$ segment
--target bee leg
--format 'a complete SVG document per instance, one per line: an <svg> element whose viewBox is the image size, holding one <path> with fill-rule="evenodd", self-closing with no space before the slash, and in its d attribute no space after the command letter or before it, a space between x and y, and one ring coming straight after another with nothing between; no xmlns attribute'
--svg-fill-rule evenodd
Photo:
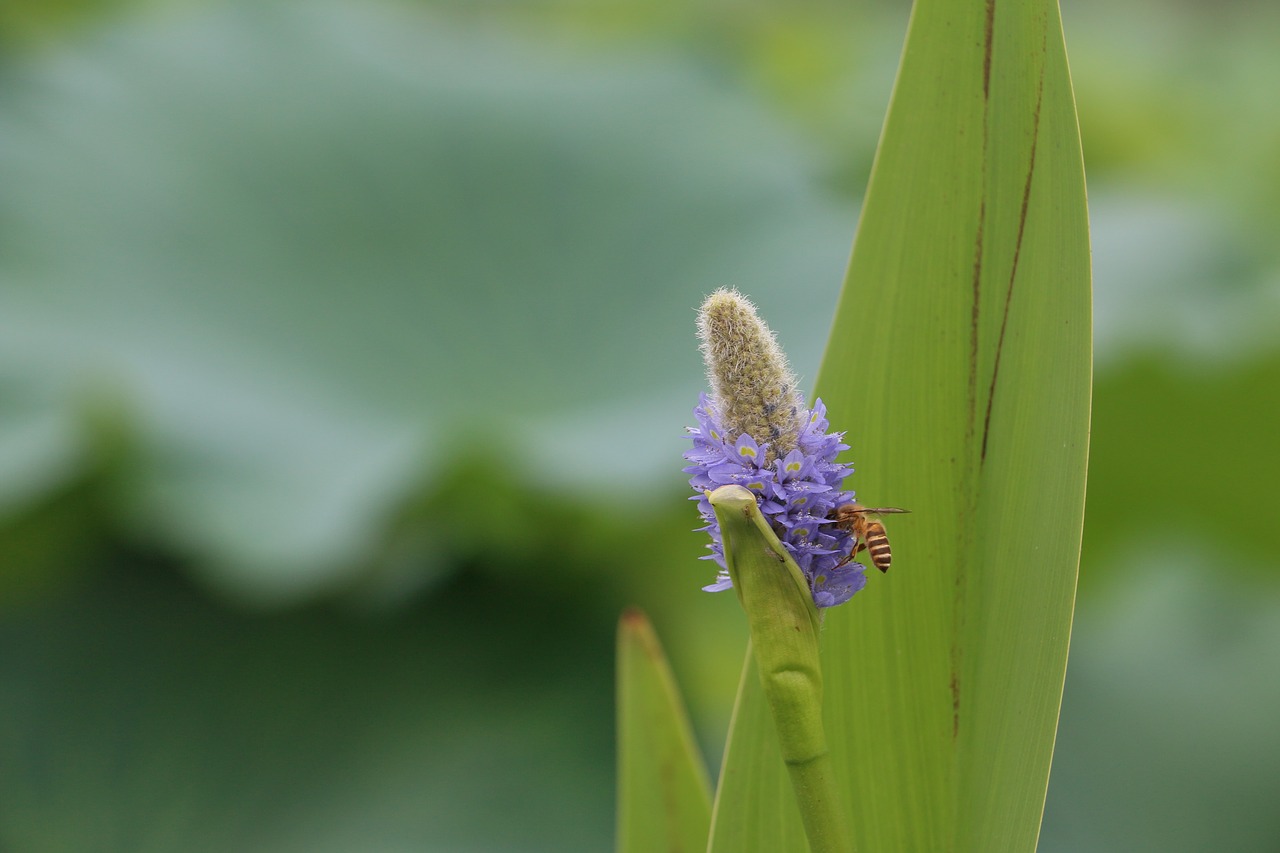
<svg viewBox="0 0 1280 853"><path fill-rule="evenodd" d="M859 540L855 540L854 545L849 552L834 568L840 568L854 561L855 556L861 551L866 549L866 545L864 541Z"/></svg>

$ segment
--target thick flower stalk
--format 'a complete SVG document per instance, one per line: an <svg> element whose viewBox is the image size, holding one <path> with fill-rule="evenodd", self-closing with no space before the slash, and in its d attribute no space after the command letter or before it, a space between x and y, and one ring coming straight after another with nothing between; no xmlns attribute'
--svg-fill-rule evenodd
<svg viewBox="0 0 1280 853"><path fill-rule="evenodd" d="M694 412L699 426L688 429L695 447L683 455L692 464L685 468L711 539L709 558L722 568L708 592L733 588L726 564L721 528L706 493L724 485L741 485L755 494L759 509L805 577L816 606L825 608L843 603L866 584L863 564L846 561L852 544L852 534L837 527L829 516L836 506L854 501L854 494L840 486L853 467L834 461L845 448L843 433L830 433L821 399L810 410L805 407L783 353L750 302L734 290L719 290L706 299L698 315L698 329L712 393L702 396Z"/></svg>
<svg viewBox="0 0 1280 853"><path fill-rule="evenodd" d="M814 603L809 583L760 511L755 494L740 485L722 485L707 496L723 532L726 563L748 623L752 650L763 691L774 721L779 750L786 767L812 853L853 853L852 836L844 800L840 794L823 725L823 684L819 648L821 615Z"/></svg>
<svg viewBox="0 0 1280 853"><path fill-rule="evenodd" d="M711 552L723 571L709 590L734 589L746 615L753 656L812 853L851 853L853 848L846 803L839 790L823 724L823 683L819 648L821 609L847 601L865 583L864 566L848 560L852 536L829 517L836 506L854 499L840 488L851 468L834 461L844 445L839 434L828 434L824 408L819 400L812 411L805 409L781 349L750 303L735 291L719 290L701 308L698 325L712 390L695 409L699 427L690 430L695 447L684 456L694 464L686 468L712 539Z"/></svg>

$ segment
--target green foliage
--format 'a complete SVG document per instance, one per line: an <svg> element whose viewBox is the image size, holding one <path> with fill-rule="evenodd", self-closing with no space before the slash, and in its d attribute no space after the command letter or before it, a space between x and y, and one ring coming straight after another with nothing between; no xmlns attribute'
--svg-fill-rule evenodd
<svg viewBox="0 0 1280 853"><path fill-rule="evenodd" d="M698 550L671 465L698 381L697 351L669 343L687 340L695 294L712 270L764 293L794 272L812 283L811 302L784 310L781 325L800 329L841 263L851 212L814 197L807 160L770 116L677 59L576 61L535 45L364 4L234 5L131 21L6 70L0 98L0 474L0 670L0 848L105 850L604 849L612 832L608 637L623 588L673 618L702 604L690 566ZM697 662L699 691L732 690L732 669L712 671L716 650L737 640L716 620L683 617L670 635L711 652ZM600 517L583 496L624 476L637 486L667 481L623 516ZM296 605L335 592L358 609L240 613L226 599Z"/></svg>
<svg viewBox="0 0 1280 853"><path fill-rule="evenodd" d="M1090 351L1089 261L1083 178L1073 106L1056 4L997 5L940 1L918 3L817 393L827 401L833 424L848 428L859 470L853 482L866 501L908 506L917 513L901 522L894 572L830 615L824 642L828 722L862 850L1032 850L1038 833L1062 687L1079 552L1089 411ZM773 809L766 782L718 808L742 812ZM734 731L725 772L740 751L759 752L758 732ZM780 846L741 849L805 849L802 837Z"/></svg>
<svg viewBox="0 0 1280 853"><path fill-rule="evenodd" d="M696 745L682 700L657 637L644 614L633 609L624 613L619 623L617 675L618 685L618 853L691 853L704 850L711 820L711 784Z"/></svg>
<svg viewBox="0 0 1280 853"><path fill-rule="evenodd" d="M0 848L9 851L70 850L218 853L228 851L491 850L552 851L606 849L611 834L612 778L610 763L612 696L607 687L611 619L594 617L602 606L583 591L572 598L529 579L494 580L474 571L457 577L432 597L390 614L317 606L276 614L232 612L189 584L173 565L118 550L98 552L96 572L58 600L0 613Z"/></svg>
<svg viewBox="0 0 1280 853"><path fill-rule="evenodd" d="M1107 555L1132 549L1138 539L1183 538L1186 522L1204 517L1209 537L1202 541L1184 540L1185 554L1213 551L1212 569L1215 576L1273 574L1268 565L1280 548L1271 483L1280 482L1280 432L1265 425L1280 423L1280 395L1258 391L1280 388L1280 355L1272 354L1238 366L1188 363L1184 358L1171 363L1150 357L1133 360L1101 379L1097 385L1091 475L1090 519L1085 539L1085 555L1101 563ZM1081 581L1106 583L1105 576L1090 577L1087 571Z"/></svg>
<svg viewBox="0 0 1280 853"><path fill-rule="evenodd" d="M1165 544L1150 543L1102 566L1115 571L1107 595L1078 610L1040 853L1069 853L1122 848L1135 853L1268 850L1274 848L1280 821L1274 811L1274 794L1280 787L1280 732L1274 724L1280 694L1280 599L1270 581L1258 576L1243 584L1219 573L1221 547L1210 553L1172 538Z"/></svg>
<svg viewBox="0 0 1280 853"><path fill-rule="evenodd" d="M716 793L716 802L709 853L734 853L738 851L768 851L807 850L803 821L779 746L775 723L763 690L754 653L749 646L734 708Z"/></svg>
<svg viewBox="0 0 1280 853"><path fill-rule="evenodd" d="M81 452L78 420L86 397L110 397L138 444L118 494L118 514L157 547L185 555L210 584L237 597L286 604L348 587L379 560L380 537L399 505L434 482L459 449L501 456L513 479L545 478L578 487L624 476L652 482L679 450L679 423L697 386L697 352L669 344L687 337L689 309L709 277L768 293L785 279L808 281L814 305L829 302L820 285L838 272L851 213L814 198L807 163L772 119L686 64L666 59L584 61L388 6L341 3L227 4L126 23L11 69L0 97L0 399L0 501L33 504L73 473ZM780 325L797 329L813 306L802 302L784 312ZM429 560L438 537L416 555Z"/></svg>
<svg viewBox="0 0 1280 853"><path fill-rule="evenodd" d="M223 0L18 0L1 10L0 177L0 848L20 850L605 850L612 836L610 699L612 615L627 601L655 612L702 741L715 752L740 680L735 730L751 729L760 679L740 670L743 620L734 602L694 591L708 577L676 462L697 385L691 310L711 287L734 284L755 296L810 389L821 351L812 316L829 315L854 213L814 199L814 174L847 202L862 194L893 77L908 5L536 0L512 5L427 0L424 18L395 3L226 4ZM1275 375L1280 57L1276 9L1253 0L1222 7L1082 0L1064 8L1090 177L1097 290L1098 362L1082 589L1041 851L1269 849L1277 835L1276 622ZM422 225L457 212L469 223L504 223L517 261L482 228L458 229L456 264L493 267L528 304L483 326L447 310L430 251L412 244ZM889 526L899 562L874 595L914 571L921 508L886 482L862 494L917 509ZM766 801L789 802L777 754L736 752L721 788L778 783ZM623 479L657 486L624 517L602 518L580 486ZM384 610L334 613L323 607L243 613L244 596L281 603L355 590ZM508 369L513 360L555 377L561 402L538 415ZM530 329L554 327L589 279L593 331L557 341ZM451 46L459 101L443 113L419 79ZM735 825L779 851L797 814L739 813ZM596 370L615 344L651 368L621 388ZM474 374L456 385L406 327L416 321L424 338L466 330L446 346L448 370ZM120 418L125 454L100 447L94 410L103 403ZM858 410L846 418L861 479L873 475ZM490 432L480 389L511 396L513 410ZM480 192L426 197L457 165ZM426 131L447 117L451 143L442 169ZM334 269L376 271L343 300ZM461 395L463 418L437 421L431 413L444 395ZM636 289L658 306L644 335L634 325ZM600 244L588 274L564 266ZM115 553L120 539L146 543L146 556ZM847 330L863 364L866 323ZM523 138L547 143L524 157ZM190 574L216 587L187 589Z"/></svg>

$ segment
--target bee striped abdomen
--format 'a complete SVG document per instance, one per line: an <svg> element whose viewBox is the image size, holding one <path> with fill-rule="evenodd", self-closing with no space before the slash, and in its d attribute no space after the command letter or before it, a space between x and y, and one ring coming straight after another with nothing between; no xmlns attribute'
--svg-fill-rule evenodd
<svg viewBox="0 0 1280 853"><path fill-rule="evenodd" d="M891 549L884 526L880 522L873 520L867 520L865 542L872 564L883 573L888 571L891 563Z"/></svg>

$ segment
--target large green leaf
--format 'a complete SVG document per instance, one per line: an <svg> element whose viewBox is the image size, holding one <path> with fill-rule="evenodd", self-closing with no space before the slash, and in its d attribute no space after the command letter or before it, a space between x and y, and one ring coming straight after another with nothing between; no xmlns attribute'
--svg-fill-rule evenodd
<svg viewBox="0 0 1280 853"><path fill-rule="evenodd" d="M0 94L0 504L35 501L78 465L75 420L86 398L110 397L124 413L138 444L116 507L134 530L194 559L211 582L244 595L285 602L348 584L373 558L382 530L407 493L438 485L440 469L470 440L517 475L573 485L668 478L697 388L697 354L686 346L691 309L710 279L736 282L780 309L779 327L800 336L812 307L834 301L824 284L839 272L852 212L817 197L813 169L774 118L690 65L672 58L569 57L556 46L465 27L393 5L339 2L216 3L121 21L48 54L7 65ZM808 298L790 304L780 292L787 281L808 282ZM440 554L448 545L433 535L420 552ZM799 361L817 365L818 340Z"/></svg>
<svg viewBox="0 0 1280 853"><path fill-rule="evenodd" d="M1017 4L966 0L919 0L914 15L837 317L816 391L828 402L833 426L846 429L859 472L847 483L872 504L898 504L916 512L894 523L895 570L828 616L824 649L830 738L846 783L860 849L868 851L1026 851L1034 848L1042 811L1066 661L1082 521L1090 390L1090 308L1087 224L1081 155L1058 10L1049 0ZM718 810L739 813L778 808L770 778L718 802ZM729 744L725 772L755 762L767 734L739 726ZM787 843L741 850L805 849L802 836Z"/></svg>
<svg viewBox="0 0 1280 853"><path fill-rule="evenodd" d="M709 777L696 745L685 707L656 634L643 612L632 610L623 613L618 630L618 853L691 853L704 850L710 824L711 790Z"/></svg>

